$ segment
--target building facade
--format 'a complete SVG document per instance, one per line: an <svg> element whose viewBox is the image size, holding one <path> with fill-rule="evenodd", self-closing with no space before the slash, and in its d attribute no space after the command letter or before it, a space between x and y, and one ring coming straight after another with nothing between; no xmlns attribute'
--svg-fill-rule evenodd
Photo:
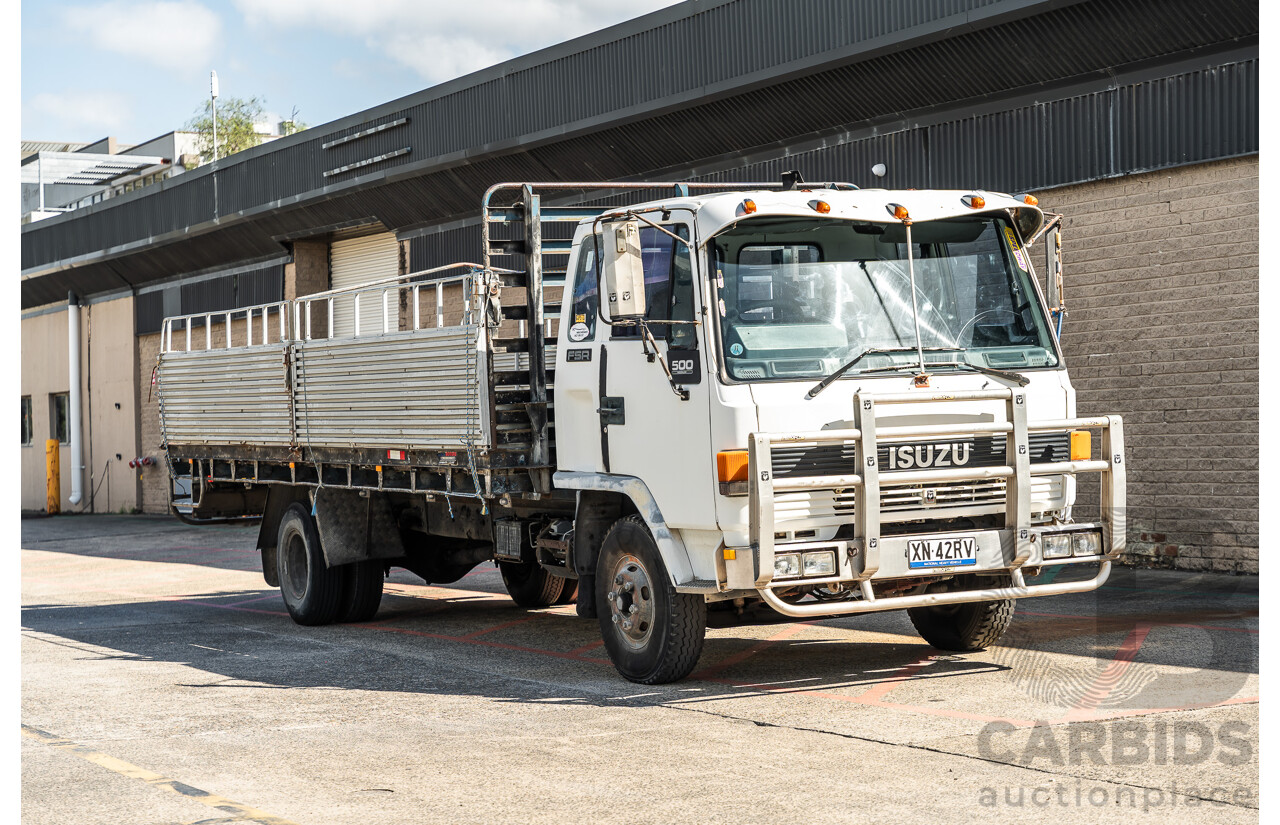
<svg viewBox="0 0 1280 825"><path fill-rule="evenodd" d="M215 162L182 176L23 228L24 392L32 397L33 432L45 424L69 345L56 331L72 291L98 340L81 346L129 354L132 397L116 400L125 369L98 377L105 354L85 371L84 424L99 422L85 465L160 455L161 435L150 386L163 316L247 306L478 256L480 196L493 183L515 180L774 180L793 168L807 178L890 188L961 188L1038 194L1046 209L1064 213L1067 320L1062 338L1083 413L1115 410L1125 415L1130 455L1131 560L1239 573L1257 571L1257 314L1258 24L1256 3L1225 2L1210 9L1190 0L953 0L772 3L764 0L695 0L547 49ZM168 477L161 462L130 473L133 499L109 502L156 512L166 509ZM43 443L24 450L24 509L44 506L42 485ZM127 490L130 482L99 466L93 469Z"/></svg>

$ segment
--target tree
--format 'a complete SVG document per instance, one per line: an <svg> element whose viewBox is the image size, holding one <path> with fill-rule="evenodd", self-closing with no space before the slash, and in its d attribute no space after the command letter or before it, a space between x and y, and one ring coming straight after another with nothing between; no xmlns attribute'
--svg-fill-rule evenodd
<svg viewBox="0 0 1280 825"><path fill-rule="evenodd" d="M262 142L262 136L255 130L255 123L261 122L265 112L265 101L257 96L245 99L230 97L219 98L217 102L217 157L221 158L258 145ZM203 163L214 159L213 122L211 101L206 101L200 111L186 124L185 129L197 134L196 149ZM308 128L306 124L297 118L298 110L295 105L288 120L281 122L282 135L290 135Z"/></svg>
<svg viewBox="0 0 1280 825"><path fill-rule="evenodd" d="M287 136L299 132L308 128L308 124L302 121L298 117L298 108L294 106L288 119L281 122L281 134Z"/></svg>
<svg viewBox="0 0 1280 825"><path fill-rule="evenodd" d="M247 98L225 97L218 100L217 111L217 149L216 156L220 158L258 145L262 141L253 126L264 115L263 101L257 97ZM212 101L205 101L203 107L186 125L186 129L197 134L196 148L204 161L214 160L214 127Z"/></svg>

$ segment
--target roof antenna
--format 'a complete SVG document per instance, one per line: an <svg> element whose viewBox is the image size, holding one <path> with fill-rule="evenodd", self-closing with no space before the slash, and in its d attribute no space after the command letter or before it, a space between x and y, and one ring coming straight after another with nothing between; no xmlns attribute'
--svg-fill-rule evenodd
<svg viewBox="0 0 1280 825"><path fill-rule="evenodd" d="M795 170L789 170L781 174L782 187L782 191L791 191L797 186L795 185L805 183L801 173Z"/></svg>

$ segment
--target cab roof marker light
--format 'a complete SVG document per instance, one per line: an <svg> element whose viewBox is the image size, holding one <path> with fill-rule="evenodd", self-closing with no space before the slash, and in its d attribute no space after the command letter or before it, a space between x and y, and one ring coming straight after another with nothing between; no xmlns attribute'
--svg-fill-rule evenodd
<svg viewBox="0 0 1280 825"><path fill-rule="evenodd" d="M985 207L985 198L977 194L969 194L961 197L961 199L963 204L970 208L977 209L981 209Z"/></svg>
<svg viewBox="0 0 1280 825"><path fill-rule="evenodd" d="M749 198L742 201L740 208L740 212L743 214L754 214L757 210L757 206L754 200Z"/></svg>
<svg viewBox="0 0 1280 825"><path fill-rule="evenodd" d="M809 202L809 206L817 212L821 214L828 214L831 210L830 204L822 200L814 200Z"/></svg>
<svg viewBox="0 0 1280 825"><path fill-rule="evenodd" d="M1035 196L1030 194L1026 194L1018 197L1018 199L1022 200L1025 204L1033 206L1038 206L1038 198Z"/></svg>
<svg viewBox="0 0 1280 825"><path fill-rule="evenodd" d="M905 221L909 219L909 212L905 206L898 204L891 203L886 205L887 211L895 218L901 221Z"/></svg>

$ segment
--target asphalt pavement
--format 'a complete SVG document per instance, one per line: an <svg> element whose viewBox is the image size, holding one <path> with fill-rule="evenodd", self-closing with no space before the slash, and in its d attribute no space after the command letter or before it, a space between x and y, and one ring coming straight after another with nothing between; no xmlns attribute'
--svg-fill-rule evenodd
<svg viewBox="0 0 1280 825"><path fill-rule="evenodd" d="M1258 594L1257 578L1122 568L1096 593L1021 601L1011 630L998 646L973 654L944 654L921 642L904 613L710 629L698 672L678 684L648 688L623 681L606 660L595 621L576 619L572 606L523 611L506 598L497 569L486 563L452 586L427 586L406 571L394 571L376 619L363 625L295 626L259 572L255 527L194 527L156 517L77 516L22 522L22 817L26 823L282 823L865 822L1256 822L1258 818Z"/></svg>

